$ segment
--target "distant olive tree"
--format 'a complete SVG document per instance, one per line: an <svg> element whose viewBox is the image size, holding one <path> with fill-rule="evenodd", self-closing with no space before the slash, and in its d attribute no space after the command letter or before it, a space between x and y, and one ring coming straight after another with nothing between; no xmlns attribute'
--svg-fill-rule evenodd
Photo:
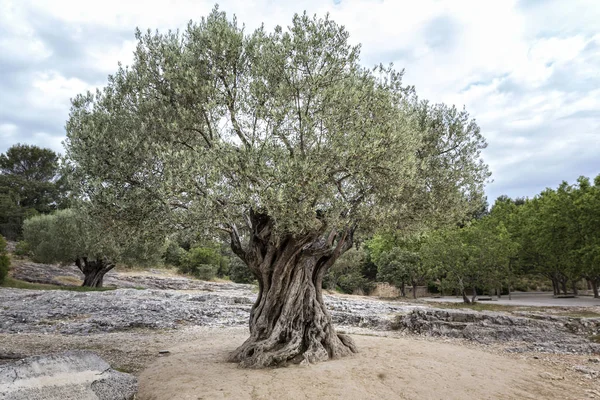
<svg viewBox="0 0 600 400"><path fill-rule="evenodd" d="M402 84L402 73L390 67L364 68L360 62L360 46L350 45L348 31L330 20L296 14L288 30L277 26L271 33L262 28L249 32L217 9L198 23L190 23L184 32L152 33L137 32L138 43L132 66L117 70L104 89L75 97L67 125L67 154L78 191L90 201L90 207L110 219L125 221L143 231L155 229L204 231L221 230L229 234L232 249L258 279L259 292L250 317L250 338L229 358L246 367L260 367L320 361L349 354L357 350L349 336L336 334L322 295L322 279L329 268L353 245L355 234L389 226L400 229L413 229L462 219L480 199L488 171L479 154L486 145L478 127L466 111L417 99L413 88Z"/></svg>
<svg viewBox="0 0 600 400"><path fill-rule="evenodd" d="M74 263L84 275L83 286L96 287L102 287L104 275L115 267L117 262L130 263L146 263L157 259L160 252L160 243L144 240L137 240L124 234L118 235L118 228L109 226L109 221L99 221L90 217L79 211L71 209L57 211L52 214L33 217L24 222L24 236L35 261L46 263L56 262L65 264Z"/></svg>

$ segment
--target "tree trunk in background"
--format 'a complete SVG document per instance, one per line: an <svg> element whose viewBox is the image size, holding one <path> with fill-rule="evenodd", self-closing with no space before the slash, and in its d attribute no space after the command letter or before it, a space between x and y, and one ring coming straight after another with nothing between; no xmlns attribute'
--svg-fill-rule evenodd
<svg viewBox="0 0 600 400"><path fill-rule="evenodd" d="M573 293L576 297L578 295L577 282L578 281L572 281L572 287Z"/></svg>
<svg viewBox="0 0 600 400"><path fill-rule="evenodd" d="M473 286L472 290L472 294L471 303L475 303L477 296L477 294L475 286Z"/></svg>
<svg viewBox="0 0 600 400"><path fill-rule="evenodd" d="M253 230L247 250L243 248L236 230L232 227L232 250L243 259L259 280L259 293L250 315L250 337L230 355L230 361L239 362L242 367L259 368L285 365L289 363L311 363L338 358L358 351L350 337L335 332L332 321L322 297L322 280L327 270L341 254L352 246L352 230L341 233L332 233L325 239L321 231L298 238L290 235L276 236L272 233L272 221L265 214L252 214L250 218Z"/></svg>
<svg viewBox="0 0 600 400"><path fill-rule="evenodd" d="M555 277L551 278L552 283L553 287L553 291L555 296L560 294L559 284L558 283Z"/></svg>
<svg viewBox="0 0 600 400"><path fill-rule="evenodd" d="M416 293L417 288L417 284L415 283L412 284L413 294L413 298L416 299L417 299L417 291Z"/></svg>
<svg viewBox="0 0 600 400"><path fill-rule="evenodd" d="M102 259L93 260L89 260L85 257L75 259L75 263L84 275L84 281L82 286L89 287L96 287L98 288L102 287L104 275L115 267L114 264Z"/></svg>
<svg viewBox="0 0 600 400"><path fill-rule="evenodd" d="M567 295L567 281L564 279L562 279L560 283L561 283L562 290L564 295Z"/></svg>
<svg viewBox="0 0 600 400"><path fill-rule="evenodd" d="M594 295L594 298L600 298L599 292L598 289L598 280L594 279L592 279L590 280Z"/></svg>
<svg viewBox="0 0 600 400"><path fill-rule="evenodd" d="M406 297L405 290L405 285L403 281L402 284L400 286L401 297Z"/></svg>
<svg viewBox="0 0 600 400"><path fill-rule="evenodd" d="M466 291L463 289L461 293L462 293L463 302L466 304L472 304L472 302L466 294Z"/></svg>

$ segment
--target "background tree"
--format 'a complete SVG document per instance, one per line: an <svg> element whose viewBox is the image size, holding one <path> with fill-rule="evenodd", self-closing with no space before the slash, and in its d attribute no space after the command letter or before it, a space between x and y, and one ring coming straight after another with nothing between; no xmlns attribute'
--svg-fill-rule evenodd
<svg viewBox="0 0 600 400"><path fill-rule="evenodd" d="M378 269L377 280L381 282L385 282L396 286L400 291L402 297L406 297L405 288L408 281L409 283L409 276L408 269L412 267L412 264L418 262L418 257L415 253L407 251L399 247L393 247L392 249L383 252L378 258Z"/></svg>
<svg viewBox="0 0 600 400"><path fill-rule="evenodd" d="M59 172L58 155L51 150L31 145L16 144L8 149L5 154L0 154L0 233L14 240L20 236L23 220L29 216L41 213L49 213L65 203L65 180L60 178Z"/></svg>
<svg viewBox="0 0 600 400"><path fill-rule="evenodd" d="M345 293L368 293L371 289L371 283L363 274L363 267L366 261L366 252L361 248L354 247L345 253L336 261L327 272L324 278L324 286L331 290L338 289Z"/></svg>
<svg viewBox="0 0 600 400"><path fill-rule="evenodd" d="M3 236L0 235L0 284L2 284L8 274L9 269L10 265L10 259L7 252L7 245L6 241Z"/></svg>
<svg viewBox="0 0 600 400"><path fill-rule="evenodd" d="M137 33L138 44L131 67L119 69L103 90L75 97L67 126L67 153L80 193L88 199L92 214L127 222L142 232L154 229L208 231L216 228L229 233L233 252L245 262L259 281L259 294L250 315L250 338L232 354L231 359L251 368L337 358L357 350L348 336L336 334L322 297L322 278L338 258L352 247L355 234L387 225L408 231L461 219L479 201L488 172L479 155L486 144L476 124L464 110L419 101L412 88L401 85L402 73L390 68L365 69L359 65L359 47L348 44L348 32L330 20L296 15L287 31L278 26L271 34L261 28L249 34L216 8L209 16L181 33Z"/></svg>
<svg viewBox="0 0 600 400"><path fill-rule="evenodd" d="M574 206L576 209L577 226L579 227L579 247L573 250L575 258L581 263L582 269L582 274L591 284L595 299L600 297L598 288L600 285L600 174L595 179L592 186L588 178L582 177L578 178L578 192L574 200Z"/></svg>
<svg viewBox="0 0 600 400"><path fill-rule="evenodd" d="M24 236L31 249L34 261L48 263L57 262L66 264L73 263L80 269L84 276L83 286L96 287L102 287L104 275L115 267L117 262L121 262L125 264L137 264L156 261L160 254L160 245L147 238L142 239L126 234L122 227L109 226L109 221L100 221L92 219L80 211L69 209L58 211L52 214L36 216L26 220L24 224ZM122 232L120 237L117 232Z"/></svg>

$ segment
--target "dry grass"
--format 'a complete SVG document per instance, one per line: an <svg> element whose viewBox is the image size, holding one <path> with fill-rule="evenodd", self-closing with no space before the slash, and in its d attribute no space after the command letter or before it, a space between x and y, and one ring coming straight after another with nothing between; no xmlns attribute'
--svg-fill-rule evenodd
<svg viewBox="0 0 600 400"><path fill-rule="evenodd" d="M92 291L102 291L113 290L116 288L107 287L99 288L95 288L79 286L64 286L44 284L34 283L24 281L20 280L7 276L4 282L0 286L1 287L22 289L39 290L62 290L83 292Z"/></svg>

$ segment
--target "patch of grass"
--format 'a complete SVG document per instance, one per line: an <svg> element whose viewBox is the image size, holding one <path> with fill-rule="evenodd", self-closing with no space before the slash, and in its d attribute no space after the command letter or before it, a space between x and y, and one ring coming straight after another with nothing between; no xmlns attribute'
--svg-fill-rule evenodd
<svg viewBox="0 0 600 400"><path fill-rule="evenodd" d="M596 343L600 343L600 334L595 334L597 335L592 335L588 337L589 340Z"/></svg>
<svg viewBox="0 0 600 400"><path fill-rule="evenodd" d="M82 280L75 277L69 276L57 276L53 278L54 280L65 285L74 286L80 286L83 282Z"/></svg>
<svg viewBox="0 0 600 400"><path fill-rule="evenodd" d="M117 289L111 287L95 288L79 286L64 286L45 284L33 283L20 280L10 277L6 277L5 281L0 285L0 287L15 288L19 289L42 290L62 290L82 292L95 291L105 291Z"/></svg>

